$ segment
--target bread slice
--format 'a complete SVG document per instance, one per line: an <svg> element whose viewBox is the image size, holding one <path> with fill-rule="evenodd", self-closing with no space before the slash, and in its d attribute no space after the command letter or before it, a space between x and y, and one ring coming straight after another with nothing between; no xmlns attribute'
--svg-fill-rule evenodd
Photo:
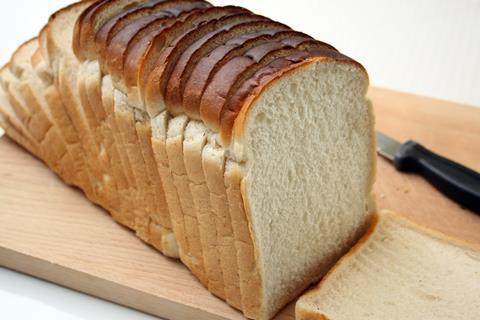
<svg viewBox="0 0 480 320"><path fill-rule="evenodd" d="M208 278L208 285L211 292L223 299L226 299L225 289L222 266L222 258L217 237L217 225L216 216L211 205L210 194L206 181L202 163L202 156L204 147L207 144L208 134L203 123L196 121L190 121L185 129L185 135L183 143L183 157L187 176L189 181L189 185L197 217L199 227L200 241L202 245L202 250L206 274Z"/></svg>
<svg viewBox="0 0 480 320"><path fill-rule="evenodd" d="M120 212L118 216L114 216L115 220L135 231L135 223L136 215L135 210L136 200L138 192L135 178L129 157L121 135L120 127L115 118L115 107L114 94L115 90L110 76L106 76L101 79L101 102L106 114L106 119L105 119L107 131L106 133L107 139L106 145L112 145L112 150L116 149L125 176L127 195L124 202L124 211ZM117 182L122 191L123 184L121 182ZM101 78L99 66L97 66L98 70L97 71L99 77ZM113 155L116 151L112 151Z"/></svg>
<svg viewBox="0 0 480 320"><path fill-rule="evenodd" d="M198 219L198 214L195 208L183 157L183 145L185 134L185 129L189 121L187 117L183 116L171 118L168 124L166 140L166 150L168 158L168 164L172 174L173 180L180 202L181 209L183 216L186 235L189 250L187 253L191 258L191 271L195 274L202 284L208 287L208 277L206 273Z"/></svg>
<svg viewBox="0 0 480 320"><path fill-rule="evenodd" d="M227 303L243 311L242 297L240 289L240 284L239 269L237 259L237 249L236 249L230 209L225 182L225 165L227 157L223 148L218 145L209 133L208 143L203 150L202 157L202 164L206 182L210 193L210 199L213 211L215 213L217 226L217 239L220 249L220 255Z"/></svg>
<svg viewBox="0 0 480 320"><path fill-rule="evenodd" d="M296 318L300 320L305 319L328 319L335 320L359 318L369 319L477 319L480 315L480 293L478 289L478 275L480 268L480 247L449 238L436 232L425 229L397 214L386 211L380 214L368 233L346 256L342 258L317 287L300 298L296 305Z"/></svg>
<svg viewBox="0 0 480 320"><path fill-rule="evenodd" d="M179 256L182 262L191 270L191 257L184 219L179 197L174 182L172 170L169 166L169 162L167 150L167 137L168 123L171 119L167 113L163 113L151 120L152 136L152 147L158 170L161 180L169 210L172 226L178 247Z"/></svg>
<svg viewBox="0 0 480 320"><path fill-rule="evenodd" d="M373 183L375 151L372 109L365 97L368 83L364 70L353 63L317 58L296 65L280 77L269 82L242 110L235 123L230 151L234 160L245 163L241 191L253 243L261 290L258 309L254 310L257 318L269 318L315 279L324 275L337 259L361 236L369 222L369 213L366 208ZM348 84L349 90L343 89ZM297 111L292 114L292 107Z"/></svg>

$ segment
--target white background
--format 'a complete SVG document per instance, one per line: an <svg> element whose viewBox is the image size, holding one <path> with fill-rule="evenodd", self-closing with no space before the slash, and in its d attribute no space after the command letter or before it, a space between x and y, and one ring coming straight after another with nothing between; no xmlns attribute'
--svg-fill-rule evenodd
<svg viewBox="0 0 480 320"><path fill-rule="evenodd" d="M480 0L406 0L400 1L364 0L360 1L350 0L281 0L215 0L215 4L238 4L280 21L332 44L343 52L363 63L369 72L373 85L480 106ZM131 310L0 268L0 319L67 319L151 319L151 317ZM0 13L0 64L5 63L20 43L32 37L45 23L50 13L72 1L66 0L16 0L2 2Z"/></svg>

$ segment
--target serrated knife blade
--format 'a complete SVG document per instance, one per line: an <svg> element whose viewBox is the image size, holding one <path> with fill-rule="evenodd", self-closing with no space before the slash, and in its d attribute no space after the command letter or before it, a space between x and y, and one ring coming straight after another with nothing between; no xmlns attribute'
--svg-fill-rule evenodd
<svg viewBox="0 0 480 320"><path fill-rule="evenodd" d="M395 156L401 148L402 144L390 137L380 132L377 132L377 150L379 154L391 161L394 161Z"/></svg>

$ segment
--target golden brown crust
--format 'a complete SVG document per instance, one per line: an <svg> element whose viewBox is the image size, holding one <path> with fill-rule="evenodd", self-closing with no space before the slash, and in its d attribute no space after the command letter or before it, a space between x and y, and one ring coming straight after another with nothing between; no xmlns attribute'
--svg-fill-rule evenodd
<svg viewBox="0 0 480 320"><path fill-rule="evenodd" d="M139 87L144 90L144 94L147 110L150 114L150 116L154 116L163 111L161 107L163 103L163 96L164 88L175 62L182 50L190 44L191 39L195 40L205 32L213 29L215 25L220 26L231 17L250 12L245 9L233 6L226 7L215 7L206 9L192 15L183 22L174 24L169 30L163 32L166 41L162 45L150 50L144 63L142 62L143 82L139 84Z"/></svg>
<svg viewBox="0 0 480 320"><path fill-rule="evenodd" d="M96 34L98 30L105 22L109 18L129 9L132 5L132 0L102 0L98 1L94 0L88 8L84 10L77 20L74 30L74 36L72 42L73 51L80 61L89 59L93 61L96 57L95 42ZM133 5L134 7L137 3L135 1ZM109 14L103 15L106 11Z"/></svg>
<svg viewBox="0 0 480 320"><path fill-rule="evenodd" d="M251 34L254 30L258 30L267 27L288 28L285 26L268 20L262 16L250 15L245 15L245 21L240 20L224 26L208 33L192 44L184 51L179 59L176 63L174 69L170 75L166 86L164 95L167 107L171 110L178 110L184 112L183 103L183 96L185 85L198 61L209 54L219 46L229 41L233 38L240 37L246 34Z"/></svg>
<svg viewBox="0 0 480 320"><path fill-rule="evenodd" d="M211 79L217 72L221 68L232 59L242 55L249 50L253 48L269 42L282 41L288 38L301 35L301 33L294 31L283 25L272 22L269 24L265 25L265 29L249 34L235 38L220 46L202 58L197 62L195 67L185 80L186 82L182 90L183 94L183 106L186 113L192 118L197 119L201 119L199 110L200 102L207 84L211 82Z"/></svg>
<svg viewBox="0 0 480 320"><path fill-rule="evenodd" d="M140 57L145 53L147 47L146 44L153 36L154 32L159 33L169 22L180 18L182 14L207 7L207 5L204 1L192 0L182 0L184 1L165 2L162 7L163 9L150 18L145 18L139 19L129 25L130 30L125 29L119 32L110 42L108 48L107 57L108 69L116 79L124 84L136 85L138 65ZM155 7L159 9L160 5ZM130 54L133 49L134 53Z"/></svg>
<svg viewBox="0 0 480 320"><path fill-rule="evenodd" d="M125 52L125 55L123 69L123 80L126 86L136 87L138 82L141 63L146 56L153 43L154 39L166 29L170 27L175 23L184 19L198 10L203 8L203 4L200 8L195 8L191 10L186 10L181 12L176 16L171 18L159 19L148 25L145 29L141 30L129 44Z"/></svg>
<svg viewBox="0 0 480 320"><path fill-rule="evenodd" d="M102 63L105 72L111 74L115 79L120 78L123 70L123 55L128 46L129 42L138 32L149 24L157 19L166 18L170 16L169 9L175 6L175 2L162 1L151 7L141 7L127 14L123 14L112 19L101 28L97 35L96 41L98 58ZM102 33L107 33L106 37L101 37Z"/></svg>

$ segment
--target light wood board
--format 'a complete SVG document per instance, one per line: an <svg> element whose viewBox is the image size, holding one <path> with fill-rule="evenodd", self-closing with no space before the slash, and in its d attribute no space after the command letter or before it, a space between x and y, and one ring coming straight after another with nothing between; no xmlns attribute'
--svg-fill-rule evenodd
<svg viewBox="0 0 480 320"><path fill-rule="evenodd" d="M88 202L79 191L67 187L40 162L29 155L6 138L1 138L0 143L0 265L66 286L71 288L152 314L171 319L242 319L241 314L208 293L180 263L166 258L141 242L130 232L114 223L104 211ZM401 141L412 137L435 151L480 171L480 110L447 102L414 96L381 89L371 89L370 96L374 103L377 117L377 128ZM376 190L379 208L388 208L405 214L423 224L460 238L480 243L480 217L462 209L439 193L419 177L397 173L389 163L379 158ZM278 319L294 319L293 303L280 315Z"/></svg>

